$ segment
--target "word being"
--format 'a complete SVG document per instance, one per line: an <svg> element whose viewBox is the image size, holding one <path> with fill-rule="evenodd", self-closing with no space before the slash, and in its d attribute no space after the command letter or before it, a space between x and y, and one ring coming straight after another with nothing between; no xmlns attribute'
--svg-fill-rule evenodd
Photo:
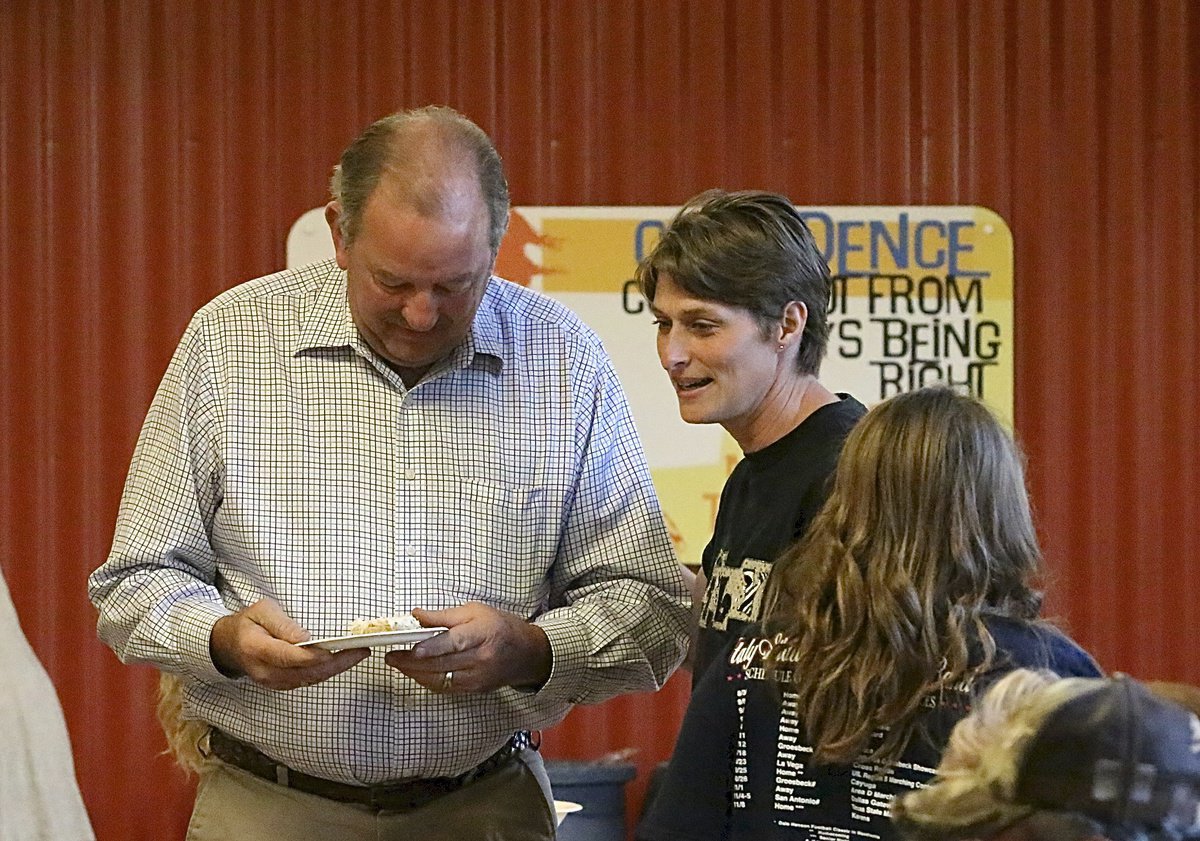
<svg viewBox="0 0 1200 841"><path fill-rule="evenodd" d="M864 335L870 325L873 335L872 344L877 350L877 354L886 359L906 359L911 362L952 357L974 358L986 361L997 359L1003 346L999 324L991 320L975 320L968 318L957 320L934 318L924 321L912 321L901 318L870 318L865 320L857 319L844 319L830 323L830 334L841 357L854 359L863 355Z"/></svg>

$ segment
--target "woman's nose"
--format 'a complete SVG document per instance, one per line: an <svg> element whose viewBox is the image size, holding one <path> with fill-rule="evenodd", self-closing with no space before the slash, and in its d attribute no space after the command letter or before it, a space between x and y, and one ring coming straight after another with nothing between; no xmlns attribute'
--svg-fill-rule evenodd
<svg viewBox="0 0 1200 841"><path fill-rule="evenodd" d="M685 344L679 335L673 331L669 330L660 333L658 339L658 351L662 367L668 371L675 367L684 363L687 357Z"/></svg>

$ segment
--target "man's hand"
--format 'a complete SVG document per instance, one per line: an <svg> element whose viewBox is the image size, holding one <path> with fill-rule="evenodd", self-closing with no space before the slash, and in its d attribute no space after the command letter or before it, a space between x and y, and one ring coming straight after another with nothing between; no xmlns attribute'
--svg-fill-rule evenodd
<svg viewBox="0 0 1200 841"><path fill-rule="evenodd" d="M294 643L308 641L310 634L285 613L273 599L262 599L241 611L222 618L214 625L210 639L210 652L214 663L222 673L231 678L247 676L255 683L270 689L284 690L316 684L348 669L369 655L369 649L354 649L331 653L315 647L298 648Z"/></svg>
<svg viewBox="0 0 1200 841"><path fill-rule="evenodd" d="M471 602L461 606L441 611L413 610L413 615L425 626L447 626L450 631L422 642L410 650L398 650L387 653L385 661L425 687L438 692L485 692L506 686L536 688L544 684L550 675L552 658L549 640L540 628L516 615L498 610L477 602Z"/></svg>

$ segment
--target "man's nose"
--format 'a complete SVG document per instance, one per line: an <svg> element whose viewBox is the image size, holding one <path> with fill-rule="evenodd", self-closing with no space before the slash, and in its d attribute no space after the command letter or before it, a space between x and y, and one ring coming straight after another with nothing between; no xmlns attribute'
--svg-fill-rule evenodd
<svg viewBox="0 0 1200 841"><path fill-rule="evenodd" d="M405 323L412 331L425 332L433 329L438 320L438 313L437 302L429 291L418 291L410 295L405 302L402 311L402 315Z"/></svg>

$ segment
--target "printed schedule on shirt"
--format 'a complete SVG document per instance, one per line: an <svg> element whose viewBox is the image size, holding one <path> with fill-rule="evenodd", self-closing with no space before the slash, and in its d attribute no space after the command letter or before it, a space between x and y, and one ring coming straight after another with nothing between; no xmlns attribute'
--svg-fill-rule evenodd
<svg viewBox="0 0 1200 841"><path fill-rule="evenodd" d="M754 785L755 770L748 765L753 715L748 713L753 683L771 683L780 700L773 767L769 769L774 782L771 805L776 826L790 830L790 837L815 841L869 841L890 836L887 830L891 799L900 792L920 787L933 774L933 767L902 760L889 767L863 762L850 767L814 764L812 760L813 748L807 743L797 713L797 696L790 688L791 669L768 667L767 661L773 652L778 664L789 659L788 643L780 638L745 638L732 650L731 661L739 667L737 688L733 691L739 724L733 750L733 810L752 809L752 798L763 789ZM876 743L883 737L876 733Z"/></svg>

